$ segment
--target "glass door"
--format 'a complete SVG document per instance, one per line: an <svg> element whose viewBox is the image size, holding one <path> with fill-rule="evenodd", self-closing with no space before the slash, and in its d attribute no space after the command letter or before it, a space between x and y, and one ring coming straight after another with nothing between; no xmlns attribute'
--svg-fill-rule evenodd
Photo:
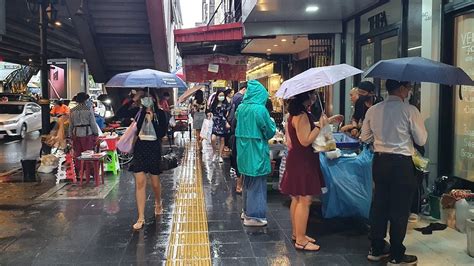
<svg viewBox="0 0 474 266"><path fill-rule="evenodd" d="M398 43L399 39L397 34L393 36L381 39L381 60L384 60L398 58ZM386 89L385 84L386 80L381 80L380 83L380 96L382 96L385 100L388 96L388 93Z"/></svg>

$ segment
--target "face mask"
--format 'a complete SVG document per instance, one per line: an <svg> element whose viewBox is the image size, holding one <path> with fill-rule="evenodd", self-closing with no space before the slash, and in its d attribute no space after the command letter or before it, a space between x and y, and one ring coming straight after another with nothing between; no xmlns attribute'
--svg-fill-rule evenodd
<svg viewBox="0 0 474 266"><path fill-rule="evenodd" d="M372 97L371 95L360 95L358 100L364 102L368 101L373 98Z"/></svg>
<svg viewBox="0 0 474 266"><path fill-rule="evenodd" d="M93 105L92 101L88 99L89 100L86 100L85 104L87 108L92 109Z"/></svg>
<svg viewBox="0 0 474 266"><path fill-rule="evenodd" d="M152 98L150 97L146 97L142 98L141 102L143 106L148 107L154 106L153 105L154 103Z"/></svg>
<svg viewBox="0 0 474 266"><path fill-rule="evenodd" d="M223 96L219 96L218 99L220 102L224 101L225 97Z"/></svg>

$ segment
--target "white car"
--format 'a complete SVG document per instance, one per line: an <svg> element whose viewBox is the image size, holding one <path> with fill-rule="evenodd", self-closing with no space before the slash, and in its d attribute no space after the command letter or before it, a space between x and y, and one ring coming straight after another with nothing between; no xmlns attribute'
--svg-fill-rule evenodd
<svg viewBox="0 0 474 266"><path fill-rule="evenodd" d="M16 136L23 139L26 135L26 133L31 132L42 129L41 107L38 104L29 102L6 102L4 103L0 103L0 135Z"/></svg>

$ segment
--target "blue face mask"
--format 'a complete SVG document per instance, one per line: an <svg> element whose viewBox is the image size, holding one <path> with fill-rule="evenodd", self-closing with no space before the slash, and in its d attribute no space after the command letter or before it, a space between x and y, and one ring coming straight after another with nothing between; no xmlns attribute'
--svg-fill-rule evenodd
<svg viewBox="0 0 474 266"><path fill-rule="evenodd" d="M87 101L86 99L85 105L90 109L92 109L93 105L92 101L89 99Z"/></svg>
<svg viewBox="0 0 474 266"><path fill-rule="evenodd" d="M141 102L143 106L148 107L152 107L154 103L152 98L150 97L145 97L143 98L142 98Z"/></svg>

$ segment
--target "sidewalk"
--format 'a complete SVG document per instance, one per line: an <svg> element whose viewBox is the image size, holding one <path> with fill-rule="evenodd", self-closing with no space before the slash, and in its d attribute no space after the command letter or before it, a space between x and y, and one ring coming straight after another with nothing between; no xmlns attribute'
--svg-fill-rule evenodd
<svg viewBox="0 0 474 266"><path fill-rule="evenodd" d="M364 227L353 219L322 219L317 205L312 207L308 235L315 236L322 250L314 254L296 251L291 240L291 224L289 218L287 198L274 191L268 194L268 226L264 228L244 228L240 220L241 196L235 194L235 182L229 178L229 165L213 162L205 152L201 161L193 148L187 148L182 165L161 175L164 212L157 220L153 216L153 196L150 186L147 191L146 226L139 232L133 232L131 228L136 219L136 213L133 176L127 171L122 172L118 181L105 198L82 199L24 200L22 204L0 204L0 265L160 265L164 264L173 265L185 264L218 265L377 265L366 260L369 243ZM473 265L474 259L466 254L466 236L451 229L425 236L415 231L409 231L405 242L408 252L418 256L420 265Z"/></svg>

